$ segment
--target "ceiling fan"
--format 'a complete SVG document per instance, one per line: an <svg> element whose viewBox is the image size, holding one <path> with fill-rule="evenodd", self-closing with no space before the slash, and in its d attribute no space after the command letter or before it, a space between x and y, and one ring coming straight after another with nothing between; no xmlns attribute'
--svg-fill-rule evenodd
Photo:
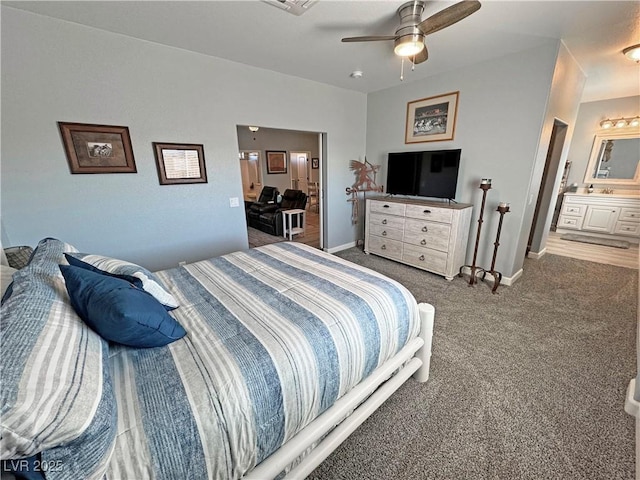
<svg viewBox="0 0 640 480"><path fill-rule="evenodd" d="M448 7L422 21L422 16L426 2L421 0L413 0L400 6L397 11L400 18L400 24L394 35L384 36L363 36L342 38L343 42L394 41L394 51L396 55L410 58L414 65L428 60L428 53L425 43L425 36L436 32L454 24L475 12L482 6L478 0L464 0Z"/></svg>

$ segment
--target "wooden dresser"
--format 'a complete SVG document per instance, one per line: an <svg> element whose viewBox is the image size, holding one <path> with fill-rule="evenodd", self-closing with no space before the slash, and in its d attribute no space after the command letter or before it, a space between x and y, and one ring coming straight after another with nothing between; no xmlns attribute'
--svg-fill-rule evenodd
<svg viewBox="0 0 640 480"><path fill-rule="evenodd" d="M452 280L465 263L472 208L470 204L448 204L412 199L380 198L366 199L365 241L364 252L381 256L444 276L448 280Z"/></svg>

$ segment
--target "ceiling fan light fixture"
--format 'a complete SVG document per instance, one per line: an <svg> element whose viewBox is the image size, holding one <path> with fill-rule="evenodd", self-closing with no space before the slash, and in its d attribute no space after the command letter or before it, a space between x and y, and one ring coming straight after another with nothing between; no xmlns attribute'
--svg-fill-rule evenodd
<svg viewBox="0 0 640 480"><path fill-rule="evenodd" d="M395 40L394 51L395 54L401 57L408 57L416 55L421 52L424 48L424 39L423 35L419 34L413 34L400 37Z"/></svg>
<svg viewBox="0 0 640 480"><path fill-rule="evenodd" d="M640 44L635 44L637 45L630 46L624 49L623 49L622 53L628 58L631 60L637 62L635 63L640 63Z"/></svg>

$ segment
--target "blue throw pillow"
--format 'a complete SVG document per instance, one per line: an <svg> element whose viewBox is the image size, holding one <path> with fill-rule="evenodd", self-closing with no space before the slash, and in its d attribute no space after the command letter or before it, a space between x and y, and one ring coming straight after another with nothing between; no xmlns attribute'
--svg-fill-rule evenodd
<svg viewBox="0 0 640 480"><path fill-rule="evenodd" d="M60 265L60 269L64 277L72 305L80 317L94 330L106 340L133 347L156 347L166 345L186 335L184 328L168 314L164 307L150 294L130 282L116 277L103 275L89 270L73 266Z"/></svg>

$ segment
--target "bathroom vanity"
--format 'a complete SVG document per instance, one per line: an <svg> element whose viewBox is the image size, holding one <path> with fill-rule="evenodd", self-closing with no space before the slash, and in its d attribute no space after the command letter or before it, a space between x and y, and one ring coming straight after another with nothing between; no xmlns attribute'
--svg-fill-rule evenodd
<svg viewBox="0 0 640 480"><path fill-rule="evenodd" d="M557 226L557 233L574 233L579 232L584 235L597 236L607 235L607 237L639 243L640 239L640 196L636 195L589 193L565 193Z"/></svg>
<svg viewBox="0 0 640 480"><path fill-rule="evenodd" d="M591 154L585 174L584 184L593 187L593 193L589 193L589 187L575 193L564 193L560 213L555 230L560 233L578 233L585 235L603 237L640 243L640 131L636 128L626 128L622 131L608 132L601 132L595 136Z"/></svg>

